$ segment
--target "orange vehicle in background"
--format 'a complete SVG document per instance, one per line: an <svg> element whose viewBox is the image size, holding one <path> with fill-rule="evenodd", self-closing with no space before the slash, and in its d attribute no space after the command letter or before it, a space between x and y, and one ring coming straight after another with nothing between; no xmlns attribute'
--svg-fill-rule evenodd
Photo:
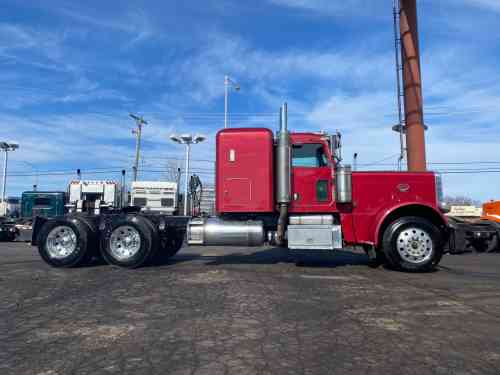
<svg viewBox="0 0 500 375"><path fill-rule="evenodd" d="M500 223L500 201L492 201L487 203L483 204L483 212L481 218L483 220L493 221L499 223Z"/></svg>

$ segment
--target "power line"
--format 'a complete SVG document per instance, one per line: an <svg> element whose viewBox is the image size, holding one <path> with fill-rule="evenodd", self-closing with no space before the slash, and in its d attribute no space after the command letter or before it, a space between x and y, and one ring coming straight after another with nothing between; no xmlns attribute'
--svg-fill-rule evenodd
<svg viewBox="0 0 500 375"><path fill-rule="evenodd" d="M435 170L436 173L443 174L483 174L500 173L500 169L496 168L490 169L469 169L459 170L461 169L453 170ZM47 173L40 173L38 174L34 173L8 174L9 177L24 177L47 176L67 176L76 175L76 173L70 172L51 172ZM121 170L111 170L109 171L81 171L85 174L90 175L100 174L121 173ZM197 174L204 175L215 176L215 171L210 170L206 169L193 169L192 172ZM148 173L159 173L163 174L167 171L163 169L143 169L143 172ZM185 172L181 172L181 176L185 174ZM373 170L371 171L375 172L378 170Z"/></svg>
<svg viewBox="0 0 500 375"><path fill-rule="evenodd" d="M383 162L390 159L400 155L400 153L397 153L384 158L378 161L372 163L366 164L358 164L359 166L363 165L364 166L369 166L378 165ZM395 164L390 164L393 165Z"/></svg>
<svg viewBox="0 0 500 375"><path fill-rule="evenodd" d="M72 171L76 174L77 169L79 169L83 172L94 171L114 171L118 169L122 170L125 169L125 170L129 169L129 167L117 166L111 166L109 167L92 167L88 169L84 169L76 167L74 168L63 169L51 170L36 170L40 173L47 173L62 172L60 173L68 172L72 172ZM18 171L12 171L11 173L22 174L26 172Z"/></svg>
<svg viewBox="0 0 500 375"><path fill-rule="evenodd" d="M470 162L429 162L426 164L431 165L476 165L487 164L496 165L500 164L500 161L472 161ZM382 164L383 163L377 163L377 165L384 166L391 166L395 164L386 163ZM357 165L361 166L369 166L374 164L372 163L362 163Z"/></svg>
<svg viewBox="0 0 500 375"><path fill-rule="evenodd" d="M439 162L429 163L427 164L436 165L467 165L486 164L500 164L500 161L475 161L473 162Z"/></svg>
<svg viewBox="0 0 500 375"><path fill-rule="evenodd" d="M438 173L443 174L483 174L496 173L500 173L500 169L495 169L497 170L480 170L460 171L438 171Z"/></svg>
<svg viewBox="0 0 500 375"><path fill-rule="evenodd" d="M145 156L144 159L147 160L165 160L167 161L170 160L182 161L186 160L182 158L170 157L153 157ZM215 160L211 159L190 159L191 161L202 162L206 162L215 163Z"/></svg>
<svg viewBox="0 0 500 375"><path fill-rule="evenodd" d="M76 169L75 172L63 172L59 171L38 173L11 173L7 175L10 177L23 177L46 176L67 176L76 175ZM104 170L97 171L95 170L81 170L82 174L93 175L98 174L117 173L121 173L123 170L130 171L131 169L122 168L124 169ZM191 172L202 174L211 174L215 175L215 170L209 169L203 169L193 168ZM156 173L164 173L167 171L164 169L141 169L145 172ZM181 172L181 174L185 174L185 172Z"/></svg>
<svg viewBox="0 0 500 375"><path fill-rule="evenodd" d="M76 171L72 172L64 172L56 171L54 172L46 172L35 174L37 173L16 173L8 174L9 177L23 177L44 176L66 176L75 175L76 177ZM87 171L81 170L82 174L98 174L117 173L121 173L121 170L93 171Z"/></svg>

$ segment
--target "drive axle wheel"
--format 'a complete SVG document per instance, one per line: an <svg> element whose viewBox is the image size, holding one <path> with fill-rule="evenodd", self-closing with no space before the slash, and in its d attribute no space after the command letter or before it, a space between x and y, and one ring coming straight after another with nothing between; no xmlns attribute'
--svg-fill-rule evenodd
<svg viewBox="0 0 500 375"><path fill-rule="evenodd" d="M147 264L153 257L157 247L157 235L152 225L143 218L138 216L128 216L119 219L114 223L103 238L101 249L102 257L110 264L128 268L136 268Z"/></svg>
<svg viewBox="0 0 500 375"><path fill-rule="evenodd" d="M432 222L420 217L403 217L390 224L383 234L383 250L390 265L396 268L407 271L422 272L431 270L440 262L443 252L443 243L441 234L438 228Z"/></svg>
<svg viewBox="0 0 500 375"><path fill-rule="evenodd" d="M49 221L42 227L37 241L39 253L44 261L55 267L74 267L89 262L92 256L92 252L89 245L92 245L90 230L87 225L75 218L64 219Z"/></svg>
<svg viewBox="0 0 500 375"><path fill-rule="evenodd" d="M162 239L161 243L161 247L156 256L156 261L163 262L174 256L182 248L184 241L184 237L183 233L178 233L172 230L166 237Z"/></svg>

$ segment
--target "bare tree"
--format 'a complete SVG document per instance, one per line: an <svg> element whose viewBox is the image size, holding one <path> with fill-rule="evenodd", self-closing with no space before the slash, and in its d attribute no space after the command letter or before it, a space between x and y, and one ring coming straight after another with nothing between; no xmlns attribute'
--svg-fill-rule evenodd
<svg viewBox="0 0 500 375"><path fill-rule="evenodd" d="M165 171L163 175L164 180L168 181L177 182L178 182L180 171L181 165L181 161L177 160L168 160L165 165Z"/></svg>

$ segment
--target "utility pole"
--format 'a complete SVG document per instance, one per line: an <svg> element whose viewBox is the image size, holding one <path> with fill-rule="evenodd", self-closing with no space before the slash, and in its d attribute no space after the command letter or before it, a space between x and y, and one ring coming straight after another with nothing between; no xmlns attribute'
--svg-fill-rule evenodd
<svg viewBox="0 0 500 375"><path fill-rule="evenodd" d="M406 147L408 170L413 172L426 170L425 130L423 106L422 86L419 43L417 8L417 0L400 0L399 18L400 24L401 54L403 83L402 88L404 95Z"/></svg>
<svg viewBox="0 0 500 375"><path fill-rule="evenodd" d="M228 117L228 111L229 91L229 87L233 87L235 91L239 91L240 89L240 85L233 81L230 77L226 75L224 79L224 128L228 128L229 124Z"/></svg>
<svg viewBox="0 0 500 375"><path fill-rule="evenodd" d="M130 113L129 116L135 120L137 127L136 129L132 130L132 133L136 135L136 151L135 160L133 168L133 181L136 181L137 179L138 170L138 166L140 158L141 138L142 132L142 126L148 124L143 118L143 117L136 115Z"/></svg>
<svg viewBox="0 0 500 375"><path fill-rule="evenodd" d="M401 42L399 26L400 10L400 0L393 0L393 22L395 45L396 83L396 90L398 117L398 123L392 127L392 130L399 133L400 147L400 155L398 161L398 170L402 171L404 161L406 156L405 137L406 130L405 123L406 119L403 115L404 110L403 105L404 92L402 92L402 77L401 75L403 68L401 61Z"/></svg>

